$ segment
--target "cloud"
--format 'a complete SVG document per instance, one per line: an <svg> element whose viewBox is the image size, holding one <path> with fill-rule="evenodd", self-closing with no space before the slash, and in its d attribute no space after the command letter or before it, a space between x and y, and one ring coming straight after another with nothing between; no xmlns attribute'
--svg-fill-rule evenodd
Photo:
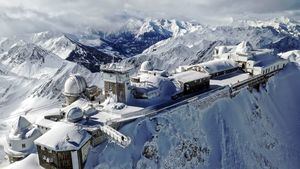
<svg viewBox="0 0 300 169"><path fill-rule="evenodd" d="M0 0L0 36L9 35L43 31L48 30L55 30L67 32L79 31L89 27L106 30L112 30L119 26L122 22L131 17L137 17L142 18L146 17L193 20L203 23L221 23L226 22L233 17L241 18L250 16L261 17L267 16L269 17L286 16L300 19L300 0L294 0L229 0L151 0L153 1L145 0L8 0Z"/></svg>

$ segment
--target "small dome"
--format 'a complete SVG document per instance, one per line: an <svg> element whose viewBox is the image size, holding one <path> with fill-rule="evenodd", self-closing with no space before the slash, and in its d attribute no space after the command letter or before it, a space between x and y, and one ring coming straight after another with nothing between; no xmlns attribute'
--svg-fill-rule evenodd
<svg viewBox="0 0 300 169"><path fill-rule="evenodd" d="M79 75L70 75L70 76L66 81L64 86L64 90L63 94L66 96L78 96L86 90L87 86L86 82L84 78L85 77L83 77Z"/></svg>
<svg viewBox="0 0 300 169"><path fill-rule="evenodd" d="M83 112L79 107L75 107L71 109L67 112L66 117L68 121L72 122L76 122L82 119L83 117Z"/></svg>
<svg viewBox="0 0 300 169"><path fill-rule="evenodd" d="M150 61L146 61L142 63L140 69L141 73L142 72L152 71L153 70L153 66L151 62Z"/></svg>

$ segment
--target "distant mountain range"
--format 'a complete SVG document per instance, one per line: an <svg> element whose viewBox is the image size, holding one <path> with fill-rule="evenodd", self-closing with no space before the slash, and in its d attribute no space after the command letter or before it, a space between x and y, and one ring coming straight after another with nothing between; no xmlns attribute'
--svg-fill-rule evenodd
<svg viewBox="0 0 300 169"><path fill-rule="evenodd" d="M249 41L254 47L265 48L271 48L278 52L283 52L300 49L300 23L286 18L276 18L276 19L264 21L242 20L235 21L229 26L206 26L196 23L182 21L161 19L130 19L120 28L112 32L106 32L90 29L82 33L73 34L54 32L49 31L28 35L0 39L0 53L5 53L13 46L20 44L32 43L64 59L81 64L93 72L99 71L99 65L122 60L126 64L133 64L136 66L146 59L152 60L157 67L171 69L180 64L188 64L195 63L210 59L210 56L214 47L221 44L228 45L234 45L243 40ZM170 62L163 62L167 59Z"/></svg>

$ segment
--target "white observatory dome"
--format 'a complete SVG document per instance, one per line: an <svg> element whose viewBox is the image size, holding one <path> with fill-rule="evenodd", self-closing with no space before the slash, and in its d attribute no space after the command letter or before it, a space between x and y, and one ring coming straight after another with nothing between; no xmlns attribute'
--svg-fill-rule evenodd
<svg viewBox="0 0 300 169"><path fill-rule="evenodd" d="M146 61L142 63L140 69L141 73L142 72L152 71L153 70L153 66L151 62L150 61Z"/></svg>
<svg viewBox="0 0 300 169"><path fill-rule="evenodd" d="M77 75L70 75L70 76L66 81L64 86L64 90L63 94L66 96L78 96L85 91L87 87L86 81L83 76Z"/></svg>
<svg viewBox="0 0 300 169"><path fill-rule="evenodd" d="M83 117L83 113L82 109L79 108L79 107L75 107L71 109L67 112L66 117L68 121L72 122L76 122L82 119Z"/></svg>

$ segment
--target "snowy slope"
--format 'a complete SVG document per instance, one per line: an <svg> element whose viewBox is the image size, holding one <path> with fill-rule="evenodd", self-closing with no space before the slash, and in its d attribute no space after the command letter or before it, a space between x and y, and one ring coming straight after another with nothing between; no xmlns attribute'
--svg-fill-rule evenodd
<svg viewBox="0 0 300 169"><path fill-rule="evenodd" d="M75 49L76 45L71 42L65 35L53 32L47 31L48 32L43 32L37 33L32 36L32 42L37 45L57 55L63 59L64 59L68 58L71 52Z"/></svg>
<svg viewBox="0 0 300 169"><path fill-rule="evenodd" d="M118 61L119 57L115 58L111 55L101 51L92 46L88 46L81 43L71 38L73 35L50 31L45 31L47 32L43 32L32 34L27 34L20 36L16 36L5 38L0 39L0 55L2 55L15 46L25 44L33 44L38 46L42 48L47 51L55 54L61 58L78 63L84 66L94 72L99 71L99 65L102 63L110 63L114 59Z"/></svg>
<svg viewBox="0 0 300 169"><path fill-rule="evenodd" d="M3 154L3 147L5 136L10 126L11 122L15 120L20 115L28 114L31 115L37 114L54 107L60 107L64 100L62 93L64 83L70 74L79 73L86 77L89 84L95 84L99 86L101 85L100 77L100 73L92 73L87 69L75 63L69 62L50 52L45 50L38 46L33 44L25 44L13 47L4 54L0 56L0 113L0 154ZM34 118L29 120L34 120L35 115L30 117ZM0 158L0 163L4 159Z"/></svg>
<svg viewBox="0 0 300 169"><path fill-rule="evenodd" d="M27 45L16 46L11 49L4 56L0 57L0 63L1 67L5 73L0 74L1 82L1 94L0 103L4 113L6 108L10 110L0 116L3 118L10 114L12 110L16 110L21 103L27 99L42 97L49 99L54 99L50 102L56 102L60 100L62 96L61 92L65 81L69 74L75 73L79 73L86 76L89 81L97 80L98 72L97 74L93 74L85 68L74 63L62 59L56 55L41 48L33 44L25 44ZM31 106L36 107L40 105L28 105L29 108ZM16 106L11 106L13 104Z"/></svg>
<svg viewBox="0 0 300 169"><path fill-rule="evenodd" d="M197 107L197 101L179 107L149 119L147 118L136 121L123 127L121 131L132 138L132 143L128 148L123 149L112 143L107 143L92 151L89 157L87 168L224 168L228 169L235 168L282 168L297 169L300 165L300 151L299 136L300 127L299 123L300 117L300 113L298 103L300 96L299 88L300 82L299 76L300 70L291 64L288 69L281 72L269 81L266 88L261 88L260 92L255 91L251 93L245 90L232 99L228 98L220 100L207 109L202 110Z"/></svg>

